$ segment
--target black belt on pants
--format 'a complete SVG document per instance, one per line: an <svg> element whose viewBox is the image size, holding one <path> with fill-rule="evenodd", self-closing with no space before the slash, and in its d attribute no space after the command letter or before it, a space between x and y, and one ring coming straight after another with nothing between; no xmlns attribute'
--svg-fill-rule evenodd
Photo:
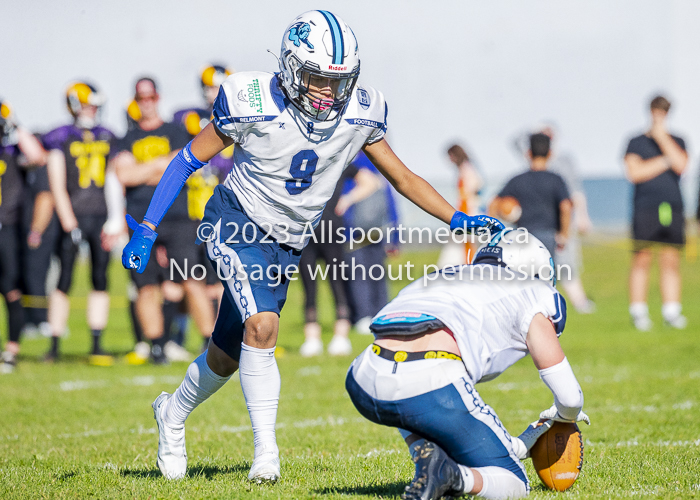
<svg viewBox="0 0 700 500"><path fill-rule="evenodd" d="M461 357L455 354L444 351L437 350L416 352L394 351L382 347L372 343L372 349L373 353L384 359L395 362L403 362L428 359L448 359L462 361Z"/></svg>

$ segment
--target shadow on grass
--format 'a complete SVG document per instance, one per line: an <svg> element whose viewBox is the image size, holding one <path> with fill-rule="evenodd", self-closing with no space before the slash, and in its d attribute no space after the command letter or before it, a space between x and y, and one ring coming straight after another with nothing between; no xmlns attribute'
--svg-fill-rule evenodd
<svg viewBox="0 0 700 500"><path fill-rule="evenodd" d="M57 475L57 479L61 482L65 481L77 475L75 471L69 471L71 472L67 472Z"/></svg>
<svg viewBox="0 0 700 500"><path fill-rule="evenodd" d="M340 494L347 495L364 495L380 497L384 498L389 497L399 497L403 492L408 483L404 482L399 483L398 482L385 484L341 487L331 487L314 490L315 493L322 495Z"/></svg>
<svg viewBox="0 0 700 500"><path fill-rule="evenodd" d="M208 480L212 480L216 476L226 474L234 474L247 473L249 469L249 465L216 466L210 465L196 465L187 468L187 477L191 478L202 477ZM150 479L157 479L164 476L156 466L151 468L131 469L125 469L120 472L123 477L132 477Z"/></svg>
<svg viewBox="0 0 700 500"><path fill-rule="evenodd" d="M531 489L530 493L556 493L551 490L541 483L537 484L533 486L531 483Z"/></svg>

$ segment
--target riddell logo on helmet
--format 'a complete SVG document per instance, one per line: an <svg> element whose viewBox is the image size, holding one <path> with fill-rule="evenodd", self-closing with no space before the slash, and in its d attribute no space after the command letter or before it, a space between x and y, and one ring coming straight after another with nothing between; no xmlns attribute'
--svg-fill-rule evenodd
<svg viewBox="0 0 700 500"><path fill-rule="evenodd" d="M340 71L347 71L347 66L339 66L329 65L328 68L329 70Z"/></svg>

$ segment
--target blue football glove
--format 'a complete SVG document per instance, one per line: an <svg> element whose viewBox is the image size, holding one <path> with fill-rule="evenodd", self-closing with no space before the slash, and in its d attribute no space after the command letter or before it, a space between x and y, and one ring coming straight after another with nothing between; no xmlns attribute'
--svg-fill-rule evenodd
<svg viewBox="0 0 700 500"><path fill-rule="evenodd" d="M138 224L134 218L127 214L126 219L128 225L134 232L129 242L124 248L122 256L122 264L127 269L135 269L139 274L143 273L147 265L150 255L152 247L157 237L157 233L144 224Z"/></svg>
<svg viewBox="0 0 700 500"><path fill-rule="evenodd" d="M470 233L475 232L479 232L479 230L487 230L491 233L496 233L506 228L498 219L484 215L470 216L460 211L456 211L453 216L450 223L450 228L451 230L459 233L464 232Z"/></svg>

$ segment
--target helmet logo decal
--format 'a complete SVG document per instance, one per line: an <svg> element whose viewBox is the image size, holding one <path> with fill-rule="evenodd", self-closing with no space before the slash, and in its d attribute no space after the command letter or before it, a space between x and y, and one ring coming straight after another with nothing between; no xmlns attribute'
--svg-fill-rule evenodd
<svg viewBox="0 0 700 500"><path fill-rule="evenodd" d="M314 46L308 41L308 37L310 33L311 28L308 23L297 22L290 29L288 37L290 41L292 41L296 47L300 47L301 42L305 43L309 49L313 50Z"/></svg>

